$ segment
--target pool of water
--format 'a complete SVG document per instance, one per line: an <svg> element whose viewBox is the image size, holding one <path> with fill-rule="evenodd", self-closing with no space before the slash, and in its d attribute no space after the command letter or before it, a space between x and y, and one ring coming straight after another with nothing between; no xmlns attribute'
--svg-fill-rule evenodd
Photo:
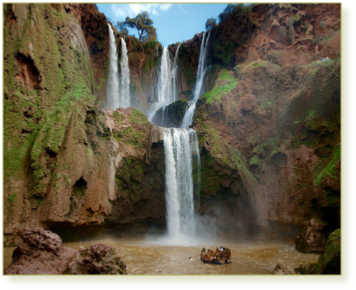
<svg viewBox="0 0 356 290"><path fill-rule="evenodd" d="M306 254L296 251L293 243L277 241L234 241L200 244L195 243L183 242L183 246L168 242L164 239L155 238L151 239L133 238L106 238L87 241L80 241L63 243L65 247L69 247L80 250L96 243L103 243L115 248L126 265L128 274L137 275L162 275L166 274L170 275L174 274L185 275L224 275L271 274L277 263L285 263L293 268L306 263L317 262L319 255L315 254ZM203 263L200 259L200 252L203 247L215 250L219 246L230 247L232 254L232 263L221 265ZM11 254L15 248L4 248L4 266L7 267L11 262Z"/></svg>

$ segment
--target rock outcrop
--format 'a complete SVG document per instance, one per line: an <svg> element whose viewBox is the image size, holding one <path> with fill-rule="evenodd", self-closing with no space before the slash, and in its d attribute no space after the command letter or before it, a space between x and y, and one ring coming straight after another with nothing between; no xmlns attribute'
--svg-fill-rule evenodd
<svg viewBox="0 0 356 290"><path fill-rule="evenodd" d="M316 252L321 252L324 250L326 241L325 237L322 233L323 228L325 228L325 224L315 219L311 219L302 229L301 234L297 236L295 241L296 245L296 249L301 252L307 253Z"/></svg>
<svg viewBox="0 0 356 290"><path fill-rule="evenodd" d="M5 245L15 245L19 243L21 230L36 227L47 228L53 226L77 226L103 223L112 213L111 222L139 221L147 219L159 219L165 216L164 187L164 169L162 136L158 128L150 123L142 113L131 108L117 111L103 110L97 88L99 77L106 73L97 71L105 58L105 50L96 53L91 49L94 42L104 41L107 27L102 14L98 13L94 5L58 5L54 7L49 4L9 4L4 7L5 16L4 41L6 47L4 63L4 113L6 117L4 124L4 194L6 211L4 217ZM137 172L133 172L132 162L136 164ZM98 24L91 23L90 19L97 19ZM88 19L85 13L92 14L92 18Z"/></svg>
<svg viewBox="0 0 356 290"><path fill-rule="evenodd" d="M119 258L114 248L101 244L94 245L87 249L79 251L69 248L63 247L61 238L52 232L41 229L32 229L24 232L22 237L23 241L14 251L12 256L13 260L12 264L3 273L8 275L21 274L19 275L29 274L31 275L38 274L126 274L126 266Z"/></svg>
<svg viewBox="0 0 356 290"><path fill-rule="evenodd" d="M127 274L126 270L126 266L120 259L116 254L116 250L112 247L102 244L95 244L86 249L81 250L74 255L69 263L65 274L123 274Z"/></svg>
<svg viewBox="0 0 356 290"><path fill-rule="evenodd" d="M317 263L313 263L306 265L302 265L294 270L302 274L341 274L341 237L340 228L330 234L328 238L326 243L325 250L321 255Z"/></svg>

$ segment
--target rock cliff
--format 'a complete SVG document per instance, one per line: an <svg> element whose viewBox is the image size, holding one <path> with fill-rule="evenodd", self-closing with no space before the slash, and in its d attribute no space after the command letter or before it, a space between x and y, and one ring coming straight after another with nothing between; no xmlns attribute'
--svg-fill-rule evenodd
<svg viewBox="0 0 356 290"><path fill-rule="evenodd" d="M105 41L105 33L102 26L106 26L106 20L102 22L103 15L97 12L94 6L34 4L5 5L4 54L4 126L4 191L5 209L4 222L5 244L17 243L20 229L32 227L47 227L55 225L77 225L100 224L111 215L113 221L124 222L124 218L131 221L161 218L165 216L163 162L163 147L160 132L141 112L132 108L117 111L103 110L97 88L100 79L105 50L98 56L92 44L100 40ZM85 17L92 12L91 22Z"/></svg>

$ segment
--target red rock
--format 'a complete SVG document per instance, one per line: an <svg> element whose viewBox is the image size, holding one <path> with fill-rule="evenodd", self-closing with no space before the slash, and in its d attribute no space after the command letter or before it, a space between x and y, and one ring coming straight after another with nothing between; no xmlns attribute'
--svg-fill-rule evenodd
<svg viewBox="0 0 356 290"><path fill-rule="evenodd" d="M23 242L13 251L13 262L4 272L4 274L11 275L18 274L22 275L27 274L114 274L127 274L125 265L118 256L114 248L101 244L97 244L90 247L79 252L74 249L63 247L61 238L56 234L50 231L41 229L26 230L23 234Z"/></svg>

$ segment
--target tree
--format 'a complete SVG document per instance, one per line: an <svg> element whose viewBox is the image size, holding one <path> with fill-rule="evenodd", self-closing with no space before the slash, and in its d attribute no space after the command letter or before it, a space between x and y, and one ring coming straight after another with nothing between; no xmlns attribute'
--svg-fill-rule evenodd
<svg viewBox="0 0 356 290"><path fill-rule="evenodd" d="M125 28L123 22L117 22L117 24L118 32L123 35L123 37L129 36L128 35L129 31Z"/></svg>
<svg viewBox="0 0 356 290"><path fill-rule="evenodd" d="M217 26L216 19L212 17L213 18L208 18L205 24L205 27L207 31L210 30L211 30Z"/></svg>
<svg viewBox="0 0 356 290"><path fill-rule="evenodd" d="M152 18L151 20L147 11L142 11L141 13L137 14L137 16L133 18L127 17L126 17L124 22L118 22L117 27L120 29L126 27L132 28L136 28L139 36L139 40L145 39L147 40L151 38L149 37L156 36L156 29L153 27L153 23Z"/></svg>

